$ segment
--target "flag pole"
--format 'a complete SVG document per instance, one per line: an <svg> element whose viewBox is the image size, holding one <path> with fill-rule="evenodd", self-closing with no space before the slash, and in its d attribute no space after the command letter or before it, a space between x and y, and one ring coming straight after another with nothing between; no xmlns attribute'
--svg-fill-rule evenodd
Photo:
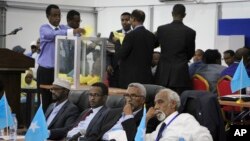
<svg viewBox="0 0 250 141"><path fill-rule="evenodd" d="M8 127L8 112L7 107L8 109L7 105L7 101L6 103L7 99L5 93L4 91L4 96L3 94L4 98L5 104L4 102L5 108L5 112L6 118L5 116L6 120L6 126L7 124L6 129L6 136L9 136Z"/></svg>
<svg viewBox="0 0 250 141"><path fill-rule="evenodd" d="M240 89L240 99L235 102L238 103L243 103L244 101L242 99L242 95L241 97L242 93L242 89ZM242 87L242 79L243 81L242 77L242 73L243 69L241 67L240 70L240 87ZM242 61L244 61L243 58L242 56Z"/></svg>
<svg viewBox="0 0 250 141"><path fill-rule="evenodd" d="M42 101L42 94L40 92L40 105L43 106Z"/></svg>

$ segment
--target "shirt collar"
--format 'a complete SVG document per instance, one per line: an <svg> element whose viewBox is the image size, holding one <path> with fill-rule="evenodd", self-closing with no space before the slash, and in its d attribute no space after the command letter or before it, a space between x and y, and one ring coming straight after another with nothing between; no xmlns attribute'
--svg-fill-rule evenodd
<svg viewBox="0 0 250 141"><path fill-rule="evenodd" d="M164 121L167 125L178 113L178 111L176 111L174 112L167 117Z"/></svg>
<svg viewBox="0 0 250 141"><path fill-rule="evenodd" d="M123 28L122 30L122 33L125 34L125 33L129 33L132 29L131 29L127 31L126 32Z"/></svg>
<svg viewBox="0 0 250 141"><path fill-rule="evenodd" d="M51 28L55 30L55 28L61 29L60 28L60 26L58 26L56 27L49 23L48 24Z"/></svg>
<svg viewBox="0 0 250 141"><path fill-rule="evenodd" d="M93 112L93 113L97 113L103 106L100 106L96 108L91 108Z"/></svg>
<svg viewBox="0 0 250 141"><path fill-rule="evenodd" d="M60 104L56 106L57 103L54 104L54 108L61 108L68 100L67 99L61 103Z"/></svg>
<svg viewBox="0 0 250 141"><path fill-rule="evenodd" d="M140 27L143 27L143 25L138 25L132 30L134 30Z"/></svg>

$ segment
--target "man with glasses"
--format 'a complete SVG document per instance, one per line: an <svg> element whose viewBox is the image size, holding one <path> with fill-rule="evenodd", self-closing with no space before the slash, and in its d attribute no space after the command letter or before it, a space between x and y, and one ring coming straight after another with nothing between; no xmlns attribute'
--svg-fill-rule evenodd
<svg viewBox="0 0 250 141"><path fill-rule="evenodd" d="M127 93L124 95L126 102L125 106L122 108L117 108L109 110L108 114L106 114L106 115L102 121L99 121L98 126L93 129L92 132L85 136L81 141L88 141L107 140L111 140L115 138L110 138L110 134L115 131L119 130L126 134L128 141L133 141L137 130L137 126L138 126L141 120L143 113L143 106L145 102L146 94L146 90L144 86L142 84L138 83L130 83L127 89Z"/></svg>
<svg viewBox="0 0 250 141"><path fill-rule="evenodd" d="M98 121L102 121L103 115L107 109L105 105L108 93L108 89L106 85L104 83L98 82L92 85L88 93L89 101L90 108L89 108L82 112L76 121L72 126L70 131L67 134L67 138L70 140L75 140L79 137L83 135L85 135L87 136L90 131L91 133L92 128L96 127L98 124L97 120Z"/></svg>
<svg viewBox="0 0 250 141"><path fill-rule="evenodd" d="M75 122L75 119L79 116L80 112L77 106L76 106L68 100L68 97L70 89L70 85L68 82L64 81L55 80L51 89L50 90L52 93L52 98L55 102L50 105L47 110L45 114L48 128L49 132L49 139L54 140L59 140L64 138L69 129L68 129L73 122Z"/></svg>

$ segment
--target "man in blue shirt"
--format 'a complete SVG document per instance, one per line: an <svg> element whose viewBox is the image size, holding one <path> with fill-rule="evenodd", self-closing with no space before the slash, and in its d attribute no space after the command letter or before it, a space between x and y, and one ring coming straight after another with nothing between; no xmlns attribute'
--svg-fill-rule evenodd
<svg viewBox="0 0 250 141"><path fill-rule="evenodd" d="M45 112L47 108L50 103L51 103L52 99L50 91L46 89L40 89L40 84L47 85L51 85L54 80L54 74L55 54L55 37L58 35L73 35L80 34L84 32L84 29L80 28L74 29L69 29L67 26L63 25L59 25L60 23L61 17L61 13L59 7L56 5L49 5L46 9L46 15L49 22L49 23L45 24L40 27L40 47L41 51L39 56L38 61L39 66L37 72L37 83L38 89L40 94L42 94L43 109Z"/></svg>

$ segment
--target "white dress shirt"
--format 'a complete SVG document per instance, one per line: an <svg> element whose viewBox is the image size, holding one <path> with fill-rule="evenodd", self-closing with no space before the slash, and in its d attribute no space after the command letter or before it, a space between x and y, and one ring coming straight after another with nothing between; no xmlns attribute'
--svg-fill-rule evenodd
<svg viewBox="0 0 250 141"><path fill-rule="evenodd" d="M67 101L66 99L65 101L64 101L58 105L56 107L56 103L54 103L53 110L50 114L47 120L47 126L49 126L52 121L55 117L62 107Z"/></svg>
<svg viewBox="0 0 250 141"><path fill-rule="evenodd" d="M186 141L213 141L212 137L209 131L206 127L201 126L193 116L187 113L183 113L178 116L166 127L162 133L162 136L159 141L177 141L181 138L182 138ZM146 141L151 141L156 140L156 138L158 134L158 132L163 122L167 123L165 124L167 125L178 113L179 112L174 112L165 119L162 123L158 125L155 131L149 134L146 134Z"/></svg>
<svg viewBox="0 0 250 141"><path fill-rule="evenodd" d="M110 136L108 134L113 131L118 130L123 130L122 122L123 122L131 118L134 118L134 114L135 115L142 109L140 109L138 110L134 112L133 111L133 115L125 115L123 112L122 115L120 118L113 127L104 134L102 138L104 140L109 140L108 136Z"/></svg>
<svg viewBox="0 0 250 141"><path fill-rule="evenodd" d="M86 131L89 125L89 124L94 117L103 106L99 106L101 107L93 108L92 110L93 112L88 115L85 119L85 120L79 122L77 126L72 129L68 132L67 137L71 137L76 134L83 130L84 130Z"/></svg>

